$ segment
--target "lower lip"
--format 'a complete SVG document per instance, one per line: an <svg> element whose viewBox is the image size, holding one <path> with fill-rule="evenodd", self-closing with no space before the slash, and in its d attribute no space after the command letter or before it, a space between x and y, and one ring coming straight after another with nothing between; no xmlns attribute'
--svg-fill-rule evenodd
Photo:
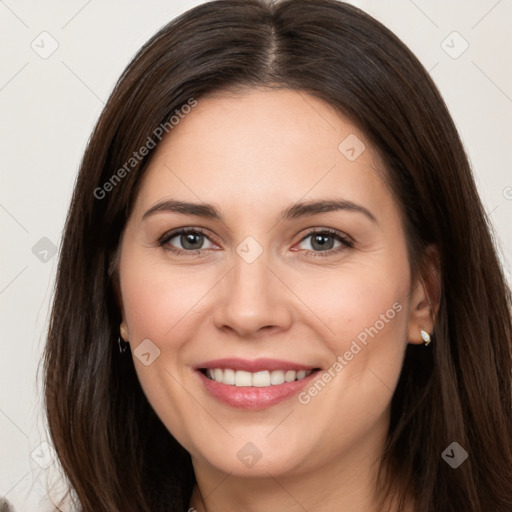
<svg viewBox="0 0 512 512"><path fill-rule="evenodd" d="M232 407L243 409L261 410L281 402L299 393L301 389L313 379L317 377L318 371L313 371L311 374L300 380L281 384L262 387L256 387L227 385L210 379L204 375L201 371L196 370L207 391L216 399Z"/></svg>

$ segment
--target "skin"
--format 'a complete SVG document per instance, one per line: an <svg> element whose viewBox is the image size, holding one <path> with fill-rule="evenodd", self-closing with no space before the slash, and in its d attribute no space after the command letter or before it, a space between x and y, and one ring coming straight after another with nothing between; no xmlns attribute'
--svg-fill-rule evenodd
<svg viewBox="0 0 512 512"><path fill-rule="evenodd" d="M406 343L421 343L420 329L431 332L437 290L428 280L412 282L400 210L387 186L377 153L358 129L326 103L301 91L251 89L236 93L225 92L200 98L196 106L157 148L141 183L120 247L119 274L123 337L130 341L132 354L143 340L149 339L161 352L147 367L134 355L133 360L140 383L150 403L170 432L190 452L197 480L191 503L198 511L346 511L376 511L375 477L389 422L390 401L401 371ZM206 392L192 367L202 361L226 357L284 359L328 370L364 329L374 325L396 303L402 308L308 404L300 404L296 396L261 411L240 410L221 403ZM325 212L279 222L280 212L298 201L341 198L361 205L373 214L375 221L356 211ZM143 214L160 201L172 198L183 201L212 203L222 213L223 221L162 210L143 219ZM172 229L203 228L206 237L191 241L205 252L201 255L174 254L169 248L187 251L178 235L161 247L157 240ZM308 233L330 227L355 241L351 248L333 237L324 251ZM367 146L357 159L350 161L337 147L351 133ZM235 250L248 235L255 239L263 251L253 263L247 263ZM262 457L253 467L246 467L236 455L248 441L257 447ZM323 257L312 256L339 247L343 249Z"/></svg>

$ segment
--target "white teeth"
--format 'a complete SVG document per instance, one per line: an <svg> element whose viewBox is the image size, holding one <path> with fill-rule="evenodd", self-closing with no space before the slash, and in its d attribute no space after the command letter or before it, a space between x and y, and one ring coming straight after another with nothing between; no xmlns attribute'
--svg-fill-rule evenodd
<svg viewBox="0 0 512 512"><path fill-rule="evenodd" d="M235 385L238 386L252 386L252 375L250 372L242 371L236 371L235 376ZM217 369L216 370L216 381L221 382L223 381L222 376L223 370L218 370L221 372L221 376L222 377L218 378Z"/></svg>
<svg viewBox="0 0 512 512"><path fill-rule="evenodd" d="M285 382L290 382L295 380L296 376L296 372L291 370L286 371L286 372L284 376Z"/></svg>
<svg viewBox="0 0 512 512"><path fill-rule="evenodd" d="M272 385L279 385L288 382L292 382L296 380L300 380L311 374L313 370L301 370L297 371L289 370L285 371L281 370L268 371L266 370L253 373L240 370L214 368L216 369L206 369L207 376L212 380L228 385L234 385L240 387L264 387Z"/></svg>
<svg viewBox="0 0 512 512"><path fill-rule="evenodd" d="M271 379L269 371L262 371L252 374L252 386L257 387L262 387L271 385Z"/></svg>
<svg viewBox="0 0 512 512"><path fill-rule="evenodd" d="M279 370L275 370L274 372L273 370L270 376L270 384L274 385L278 385L284 383L285 379L285 374L284 372ZM295 379L295 374L294 376L294 381Z"/></svg>
<svg viewBox="0 0 512 512"><path fill-rule="evenodd" d="M225 369L223 372L222 381L226 384L231 385L235 385L236 380L235 379L235 371L232 369Z"/></svg>

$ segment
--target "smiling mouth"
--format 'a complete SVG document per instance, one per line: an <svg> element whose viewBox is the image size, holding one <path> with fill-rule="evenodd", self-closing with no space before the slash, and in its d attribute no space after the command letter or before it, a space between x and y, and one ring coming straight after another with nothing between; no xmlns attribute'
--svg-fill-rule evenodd
<svg viewBox="0 0 512 512"><path fill-rule="evenodd" d="M314 372L319 371L319 367L308 370L266 370L254 372L224 368L201 368L198 370L209 379L226 385L240 387L260 387L275 386L290 382L299 381L305 378Z"/></svg>

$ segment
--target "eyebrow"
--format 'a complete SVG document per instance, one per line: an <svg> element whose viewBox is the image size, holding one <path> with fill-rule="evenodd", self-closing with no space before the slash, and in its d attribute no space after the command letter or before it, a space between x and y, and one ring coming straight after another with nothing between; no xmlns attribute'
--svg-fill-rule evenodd
<svg viewBox="0 0 512 512"><path fill-rule="evenodd" d="M348 200L341 199L329 200L325 199L296 203L284 210L280 216L280 220L283 221L305 217L321 213L337 211L345 211L361 213L371 220L372 222L377 223L377 219L368 209L363 206ZM213 205L206 203L193 203L174 200L164 200L156 204L144 213L143 220L159 212L171 212L219 220L223 220L222 216L217 208Z"/></svg>

